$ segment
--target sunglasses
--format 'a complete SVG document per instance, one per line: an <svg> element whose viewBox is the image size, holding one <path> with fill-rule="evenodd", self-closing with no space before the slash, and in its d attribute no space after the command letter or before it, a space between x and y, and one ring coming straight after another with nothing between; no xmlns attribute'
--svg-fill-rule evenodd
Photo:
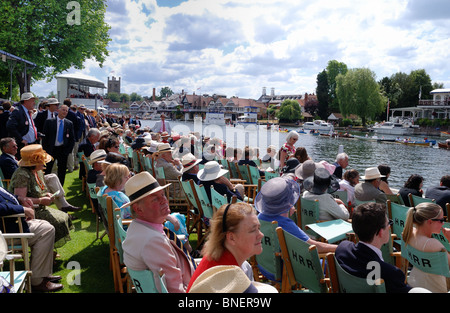
<svg viewBox="0 0 450 313"><path fill-rule="evenodd" d="M442 223L446 222L446 218L443 218L439 219L430 219L433 221Z"/></svg>

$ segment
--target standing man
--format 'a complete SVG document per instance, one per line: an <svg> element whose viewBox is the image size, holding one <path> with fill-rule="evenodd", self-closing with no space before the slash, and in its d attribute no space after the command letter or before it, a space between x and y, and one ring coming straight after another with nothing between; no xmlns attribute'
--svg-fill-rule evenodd
<svg viewBox="0 0 450 313"><path fill-rule="evenodd" d="M160 116L161 120L157 122L156 123L152 129L153 132L156 133L160 133L167 132L170 136L172 131L172 130L171 126L169 122L165 121L166 116L163 112Z"/></svg>
<svg viewBox="0 0 450 313"><path fill-rule="evenodd" d="M46 105L49 109L41 111L36 115L34 121L37 131L43 133L43 129L45 121L48 119L55 118L58 114L58 107L60 103L56 98L49 98Z"/></svg>
<svg viewBox="0 0 450 313"><path fill-rule="evenodd" d="M79 137L78 137L80 125L81 123L79 118L76 113L72 110L72 103L70 99L65 99L63 103L65 106L66 104L69 109L69 110L66 118L71 121L73 125L74 131L75 142L74 147L68 157L68 169L69 173L74 172L72 171L78 169L78 161L77 154L79 141Z"/></svg>
<svg viewBox="0 0 450 313"><path fill-rule="evenodd" d="M38 134L32 117L33 111L35 104L35 96L31 92L27 92L21 95L21 99L19 104L12 112L6 126L9 136L14 138L18 146L18 153L17 158L20 159L20 149L25 146L29 144L34 144L38 139Z"/></svg>
<svg viewBox="0 0 450 313"><path fill-rule="evenodd" d="M47 164L45 174L50 174L55 160L57 160L58 169L57 174L61 184L61 186L64 186L65 177L66 173L68 156L72 151L74 146L75 140L73 126L72 122L64 118L67 116L69 108L65 105L61 105L58 110L58 116L54 119L47 120L44 125L44 129L43 129L45 136L43 139L43 148L48 154L52 155L54 159Z"/></svg>

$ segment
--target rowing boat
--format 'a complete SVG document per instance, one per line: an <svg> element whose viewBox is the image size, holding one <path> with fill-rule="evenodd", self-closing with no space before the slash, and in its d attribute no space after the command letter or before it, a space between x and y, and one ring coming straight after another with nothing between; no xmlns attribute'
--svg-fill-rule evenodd
<svg viewBox="0 0 450 313"><path fill-rule="evenodd" d="M438 144L439 148L450 150L450 145L446 143L443 143L439 142Z"/></svg>

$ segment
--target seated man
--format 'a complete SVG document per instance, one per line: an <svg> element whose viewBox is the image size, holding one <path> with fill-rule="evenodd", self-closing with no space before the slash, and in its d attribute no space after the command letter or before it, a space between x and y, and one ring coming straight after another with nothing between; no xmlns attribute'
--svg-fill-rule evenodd
<svg viewBox="0 0 450 313"><path fill-rule="evenodd" d="M355 190L354 194L356 199L362 201L367 201L374 200L378 203L385 204L387 200L386 194L379 189L380 181L381 183L381 178L386 176L381 175L377 167L367 168L365 171L365 176L361 176L359 179L365 181L359 183L355 186Z"/></svg>
<svg viewBox="0 0 450 313"><path fill-rule="evenodd" d="M375 203L365 203L356 207L352 216L352 227L360 241L356 244L349 241L344 241L339 244L335 252L335 257L343 269L349 273L357 277L366 278L373 275L374 268L367 265L371 262L376 262L379 266L380 272L378 277L384 280L387 293L427 292L421 288L413 288L405 283L405 276L402 270L390 264L383 261L382 256L381 247L391 239L390 234L390 229L391 221L388 219L385 205Z"/></svg>
<svg viewBox="0 0 450 313"><path fill-rule="evenodd" d="M314 171L314 175L309 177L304 180L303 185L306 191L302 194L304 199L313 200L319 200L319 219L322 221L326 221L338 219L349 220L350 215L344 203L339 199L335 199L331 194L340 188L339 184L335 178L324 168L318 168Z"/></svg>
<svg viewBox="0 0 450 313"><path fill-rule="evenodd" d="M169 144L160 144L157 148L157 159L155 165L157 167L162 167L164 170L165 178L168 180L177 180L179 176L182 176L182 167L181 163L179 159L173 159L172 154L172 149Z"/></svg>
<svg viewBox="0 0 450 313"><path fill-rule="evenodd" d="M341 153L337 155L334 165L336 166L335 170L333 174L335 176L339 179L342 179L343 177L343 170L348 166L349 162L349 158L347 154L345 153Z"/></svg>
<svg viewBox="0 0 450 313"><path fill-rule="evenodd" d="M62 279L58 276L52 276L53 260L53 254L55 235L55 229L50 223L44 220L34 219L34 213L33 204L30 199L19 197L20 201L23 205L21 205L16 197L1 187L0 188L0 217L25 213L25 218L22 218L22 225L24 232L29 232L34 233L34 237L28 240L29 245L31 249L31 262L30 267L32 272L31 283L33 292L44 292L57 291L62 289L63 285L56 282ZM5 220L5 230L0 222L0 231L8 233L19 233L19 228L14 217Z"/></svg>
<svg viewBox="0 0 450 313"><path fill-rule="evenodd" d="M169 205L164 190L168 185L160 186L154 177L147 172L142 172L129 179L125 185L125 192L131 201L122 207L130 206L131 213L134 218L127 230L127 235L122 247L124 252L124 262L127 267L133 270L151 270L158 271L162 269L165 274L167 290L171 293L181 293L185 292L195 268L191 258L171 240L164 234L163 224L170 213Z"/></svg>
<svg viewBox="0 0 450 313"><path fill-rule="evenodd" d="M228 171L221 168L217 161L210 161L205 164L203 169L199 171L197 175L199 180L199 184L202 184L205 188L208 197L211 203L211 185L221 195L227 196L228 201L229 203L234 195L240 200L244 200L244 188L242 184L238 184L235 186L224 176Z"/></svg>
<svg viewBox="0 0 450 313"><path fill-rule="evenodd" d="M2 153L0 156L0 167L4 177L4 179L11 179L12 175L18 168L18 164L15 156L16 156L18 149L15 139L10 137L0 139L0 149Z"/></svg>
<svg viewBox="0 0 450 313"><path fill-rule="evenodd" d="M444 211L444 214L446 217L448 213L446 209L446 203L450 203L450 175L446 175L441 178L439 186L434 186L427 188L425 195L426 198L430 199L434 199L438 205L440 205Z"/></svg>
<svg viewBox="0 0 450 313"><path fill-rule="evenodd" d="M183 167L182 172L182 181L188 181L191 179L193 180L195 184L198 184L199 180L197 176L198 170L199 172L199 168L198 164L202 161L201 159L197 159L193 154L190 153L185 155L182 158L182 163Z"/></svg>

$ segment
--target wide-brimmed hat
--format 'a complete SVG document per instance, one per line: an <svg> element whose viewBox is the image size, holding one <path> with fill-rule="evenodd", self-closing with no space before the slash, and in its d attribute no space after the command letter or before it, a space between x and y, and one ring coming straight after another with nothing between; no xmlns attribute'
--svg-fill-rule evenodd
<svg viewBox="0 0 450 313"><path fill-rule="evenodd" d="M49 162L53 159L51 155L47 154L40 144L32 144L24 147L20 150L21 158L21 160L19 160L18 165L22 167L26 167L40 165L40 164L44 165Z"/></svg>
<svg viewBox="0 0 450 313"><path fill-rule="evenodd" d="M214 161L210 161L205 164L203 169L200 170L197 174L198 179L202 181L211 181L216 179L228 173L228 170L223 169L219 164L218 162Z"/></svg>
<svg viewBox="0 0 450 313"><path fill-rule="evenodd" d="M145 140L144 138L140 137L139 137L135 139L135 142L131 144L131 148L134 150L139 149L145 146L146 145Z"/></svg>
<svg viewBox="0 0 450 313"><path fill-rule="evenodd" d="M128 163L125 157L122 155L118 153L112 152L108 152L105 159L98 161L100 163L110 164L117 163L128 165Z"/></svg>
<svg viewBox="0 0 450 313"><path fill-rule="evenodd" d="M323 164L317 163L316 163L312 160L307 160L295 169L295 174L298 179L303 180L314 175L314 171L318 168L324 168Z"/></svg>
<svg viewBox="0 0 450 313"><path fill-rule="evenodd" d="M381 175L378 168L377 167L373 167L371 168L367 168L365 171L365 175L360 177L360 179L365 181L368 180L374 180L374 179L386 177L385 175Z"/></svg>
<svg viewBox="0 0 450 313"><path fill-rule="evenodd" d="M298 159L294 158L291 158L287 160L284 167L283 167L281 171L283 174L294 173L296 168L300 165L300 163Z"/></svg>
<svg viewBox="0 0 450 313"><path fill-rule="evenodd" d="M171 152L173 151L173 148L169 145L171 144L165 143L161 143L163 144L158 145L157 150L158 153Z"/></svg>
<svg viewBox="0 0 450 313"><path fill-rule="evenodd" d="M91 153L88 163L90 164L94 164L96 162L100 161L105 160L105 159L107 155L106 151L102 149L98 149Z"/></svg>
<svg viewBox="0 0 450 313"><path fill-rule="evenodd" d="M251 281L240 267L228 265L218 265L220 266L215 266L208 269L198 276L191 287L189 293L264 293L277 293L278 291L271 285Z"/></svg>
<svg viewBox="0 0 450 313"><path fill-rule="evenodd" d="M340 187L339 183L334 176L330 174L328 170L324 168L318 168L314 171L314 175L309 177L304 180L303 185L306 190L314 194L320 195L326 193L332 193L338 190Z"/></svg>
<svg viewBox="0 0 450 313"><path fill-rule="evenodd" d="M182 171L183 173L189 170L202 161L201 159L197 159L192 153L189 153L183 156L181 161L183 166L183 170Z"/></svg>
<svg viewBox="0 0 450 313"><path fill-rule="evenodd" d="M48 105L58 105L61 103L55 98L49 98L47 102Z"/></svg>
<svg viewBox="0 0 450 313"><path fill-rule="evenodd" d="M33 95L34 94L30 92L26 92L22 94L21 97L21 101L25 101L30 99L34 99L37 98Z"/></svg>
<svg viewBox="0 0 450 313"><path fill-rule="evenodd" d="M271 179L264 184L255 199L255 207L258 212L268 215L273 216L279 215L288 212L292 206L296 204L300 196L300 187L298 183L291 179L287 179L282 177L277 177Z"/></svg>
<svg viewBox="0 0 450 313"><path fill-rule="evenodd" d="M124 204L121 208L127 207L143 198L159 191L171 185L170 183L164 186L160 186L158 182L151 174L146 171L143 171L130 178L126 183L124 187L125 194L126 194L131 202Z"/></svg>

